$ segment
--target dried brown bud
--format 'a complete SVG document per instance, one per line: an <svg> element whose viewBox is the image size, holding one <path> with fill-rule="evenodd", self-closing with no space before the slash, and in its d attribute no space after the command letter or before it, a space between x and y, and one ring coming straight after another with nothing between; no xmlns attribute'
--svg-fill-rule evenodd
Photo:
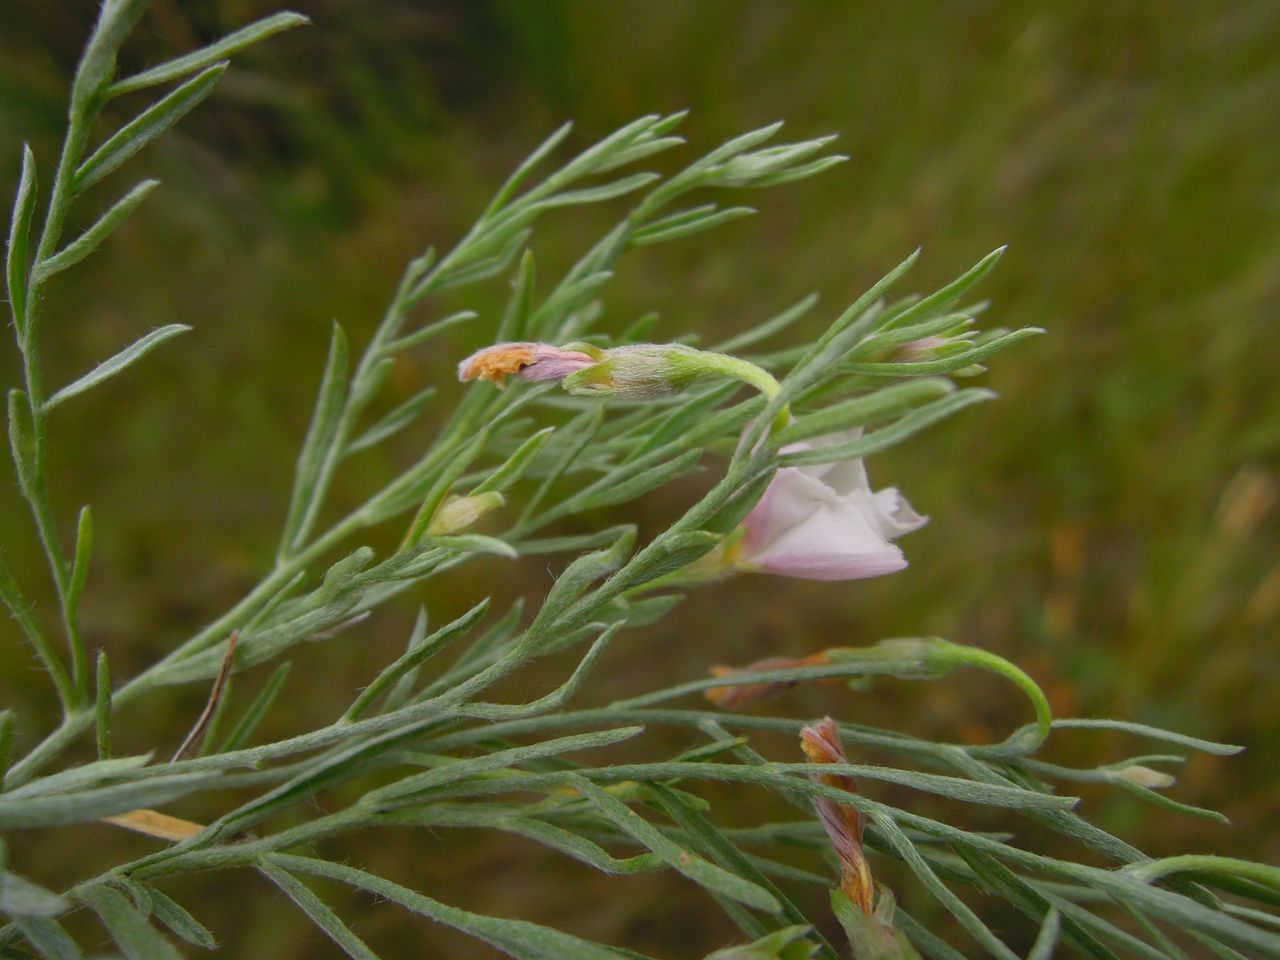
<svg viewBox="0 0 1280 960"><path fill-rule="evenodd" d="M800 681L777 681L709 688L703 695L718 707L725 710L738 710L783 692L797 685ZM722 665L713 666L710 671L714 677L725 677L787 669L826 665L831 662L825 651L801 659L767 658L742 667L734 667ZM818 681L824 683L843 683L842 677Z"/></svg>
<svg viewBox="0 0 1280 960"><path fill-rule="evenodd" d="M856 809L824 797L815 799L814 806L841 863L841 891L868 916L873 914L874 882L863 851L864 817ZM801 747L809 761L816 764L843 764L848 763L835 722L829 716L801 730ZM812 773L811 777L818 783L856 794L857 788L852 778L844 774Z"/></svg>

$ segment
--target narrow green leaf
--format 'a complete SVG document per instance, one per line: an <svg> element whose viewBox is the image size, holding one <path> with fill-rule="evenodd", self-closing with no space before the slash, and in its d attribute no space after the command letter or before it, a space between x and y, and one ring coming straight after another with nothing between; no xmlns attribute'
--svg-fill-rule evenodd
<svg viewBox="0 0 1280 960"><path fill-rule="evenodd" d="M344 720L350 722L357 719L400 678L446 648L453 642L471 631L486 616L490 600L486 598L464 614L412 647L390 665L384 668L356 699L344 715Z"/></svg>
<svg viewBox="0 0 1280 960"><path fill-rule="evenodd" d="M283 854L271 854L268 859L293 872L325 877L343 882L400 905L414 912L484 941L518 960L626 960L626 954L526 921L490 917L448 906L388 880L349 866L315 859Z"/></svg>
<svg viewBox="0 0 1280 960"><path fill-rule="evenodd" d="M496 342L519 341L524 339L528 328L534 295L535 271L532 251L526 250L521 260L519 268L513 282L513 289L494 338Z"/></svg>
<svg viewBox="0 0 1280 960"><path fill-rule="evenodd" d="M406 777L389 786L376 789L366 794L362 802L378 808L414 797L429 790L466 779L471 779L531 761L575 751L605 747L637 736L645 728L638 726L630 726L546 740L526 746L511 748L453 762L426 772Z"/></svg>
<svg viewBox="0 0 1280 960"><path fill-rule="evenodd" d="M270 36L296 26L310 24L310 19L302 14L286 11L264 18L246 26L209 45L114 83L107 90L107 97L114 97L143 88L163 84L191 74L228 57Z"/></svg>
<svg viewBox="0 0 1280 960"><path fill-rule="evenodd" d="M658 464L627 478L610 483L597 492L573 497L571 502L575 511L592 509L631 501L692 471L700 461L704 453L703 449L692 449L685 452L670 461Z"/></svg>
<svg viewBox="0 0 1280 960"><path fill-rule="evenodd" d="M151 753L105 759L75 766L27 782L4 793L4 798L12 800L54 794L64 794L121 779L131 779L140 770L148 765L154 757Z"/></svg>
<svg viewBox="0 0 1280 960"><path fill-rule="evenodd" d="M930 316L953 305L990 272L1000 260L1007 248L1002 245L988 254L958 278L891 319L885 324L885 328L905 326Z"/></svg>
<svg viewBox="0 0 1280 960"><path fill-rule="evenodd" d="M80 192L113 171L162 134L208 96L228 66L223 62L211 66L173 91L141 114L111 137L78 167L73 178L75 192Z"/></svg>
<svg viewBox="0 0 1280 960"><path fill-rule="evenodd" d="M572 123L565 123L544 140L525 160L520 163L495 195L481 219L487 220L504 207L531 171L552 153L559 144L568 136L572 129Z"/></svg>
<svg viewBox="0 0 1280 960"><path fill-rule="evenodd" d="M126 897L113 888L99 884L80 892L79 898L95 912L128 960L182 960L181 955L163 935L159 933Z"/></svg>
<svg viewBox="0 0 1280 960"><path fill-rule="evenodd" d="M720 534L698 530L674 534L665 534L615 578L610 581L607 588L601 592L606 596L611 596L659 579L684 567L705 555L721 543L723 538Z"/></svg>
<svg viewBox="0 0 1280 960"><path fill-rule="evenodd" d="M909 866L923 885L990 955L1001 960L1020 960L960 898L945 885L920 854L910 840L892 819L876 812L872 817L878 831L883 836L890 846Z"/></svg>
<svg viewBox="0 0 1280 960"><path fill-rule="evenodd" d="M1006 901L1034 921L1048 923L1048 915L1056 912L1045 896L990 854L956 843L953 848L971 868L990 893ZM1114 954L1081 926L1068 919L1064 925L1066 938L1080 953L1096 960L1114 960ZM1055 939L1059 923L1054 922Z"/></svg>
<svg viewBox="0 0 1280 960"><path fill-rule="evenodd" d="M721 225L754 215L757 212L755 208L747 206L736 206L718 210L711 204L712 211L700 216L675 217L665 219L638 230L632 236L631 245L637 247L666 243L707 231Z"/></svg>
<svg viewBox="0 0 1280 960"><path fill-rule="evenodd" d="M152 913L153 903L150 888L128 876L113 876L107 882L127 895L142 916L149 919Z"/></svg>
<svg viewBox="0 0 1280 960"><path fill-rule="evenodd" d="M646 793L652 796L665 814L688 833L720 866L767 891L780 903L782 919L798 924L807 923L803 913L729 838L681 796L681 792L663 784L655 783L646 786ZM824 955L834 956L834 951L822 935L814 931L815 947L821 949Z"/></svg>
<svg viewBox="0 0 1280 960"><path fill-rule="evenodd" d="M774 931L752 943L726 948L707 955L703 960L806 960L817 955L818 945L805 940L814 934L813 928L806 923Z"/></svg>
<svg viewBox="0 0 1280 960"><path fill-rule="evenodd" d="M4 562L0 557L0 599L20 626L35 650L58 695L64 714L69 714L76 707L77 697L72 680L54 648L44 635L32 614L30 606ZM25 443L25 434L15 433L21 422L18 418L26 412L25 403L12 403L17 390L10 393L9 423L15 459L23 456L21 448ZM19 475L21 479L25 468L19 458Z"/></svg>
<svg viewBox="0 0 1280 960"><path fill-rule="evenodd" d="M941 379L920 379L892 385L810 413L777 433L773 439L782 447L799 441L868 425L892 418L930 401L945 397L954 392L954 385L949 381Z"/></svg>
<svg viewBox="0 0 1280 960"><path fill-rule="evenodd" d="M475 488L471 492L472 496L492 492L503 492L518 481L555 432L556 427L546 427L527 438L511 455L508 459Z"/></svg>
<svg viewBox="0 0 1280 960"><path fill-rule="evenodd" d="M211 932L206 928L178 903L154 887L147 887L152 899L153 916L182 940L207 950L214 950L218 945Z"/></svg>
<svg viewBox="0 0 1280 960"><path fill-rule="evenodd" d="M34 156L29 146L24 143L20 178L14 201L8 237L6 268L6 280L11 313L20 339L24 337L27 318L27 307L30 231L36 203L36 170Z"/></svg>
<svg viewBox="0 0 1280 960"><path fill-rule="evenodd" d="M79 605L87 579L93 543L93 525L91 509L87 504L81 510L78 518L76 543L71 573L65 603L68 618L73 622L77 621Z"/></svg>
<svg viewBox="0 0 1280 960"><path fill-rule="evenodd" d="M393 435L411 423L421 412L436 392L435 386L429 386L416 393L370 427L358 437L346 444L344 453L349 454L372 447Z"/></svg>
<svg viewBox="0 0 1280 960"><path fill-rule="evenodd" d="M456 826L498 830L525 837L610 875L631 875L663 868L665 863L651 852L624 858L615 858L596 843L560 826L525 817L498 817L486 811L467 808L446 808L442 804L418 811L407 811L404 816L397 815L392 822L418 824L429 827Z"/></svg>
<svg viewBox="0 0 1280 960"><path fill-rule="evenodd" d="M969 349L939 357L938 359L912 362L852 363L845 368L848 372L872 376L929 376L953 373L960 376L967 369L1020 342L1043 333L1042 328L1028 327L1004 334Z"/></svg>
<svg viewBox="0 0 1280 960"><path fill-rule="evenodd" d="M158 806L189 793L207 788L218 778L218 774L191 773L163 776L65 794L47 795L22 799L11 799L8 794L0 795L0 827L7 829L52 826L85 822L143 807Z"/></svg>
<svg viewBox="0 0 1280 960"><path fill-rule="evenodd" d="M0 911L13 917L22 916L53 917L67 911L70 906L64 898L0 867Z"/></svg>
<svg viewBox="0 0 1280 960"><path fill-rule="evenodd" d="M14 715L11 709L7 708L0 711L0 783L3 783L3 779L9 768L12 757L12 751L14 732Z"/></svg>
<svg viewBox="0 0 1280 960"><path fill-rule="evenodd" d="M246 743L270 708L282 688L290 670L291 662L287 661L279 665L240 718L218 750L222 753L238 749Z"/></svg>
<svg viewBox="0 0 1280 960"><path fill-rule="evenodd" d="M77 380L53 394L44 404L44 410L50 410L65 400L84 392L124 370L163 342L188 331L193 328L184 324L171 324L155 329L112 357L105 361Z"/></svg>
<svg viewBox="0 0 1280 960"><path fill-rule="evenodd" d="M149 5L149 0L115 0L102 4L97 22L78 66L71 93L71 115L83 115L92 112L99 97L114 74L116 54L128 34Z"/></svg>
<svg viewBox="0 0 1280 960"><path fill-rule="evenodd" d="M83 960L83 955L76 943L57 922L48 918L15 916L14 923L31 945L47 960Z"/></svg>
<svg viewBox="0 0 1280 960"><path fill-rule="evenodd" d="M159 184L159 180L150 179L142 181L104 213L97 221L63 249L37 265L37 272L42 280L52 276L78 263L92 253L141 203L144 198Z"/></svg>
<svg viewBox="0 0 1280 960"><path fill-rule="evenodd" d="M1056 908L1050 908L1045 916L1039 932L1030 952L1028 953L1027 960L1053 960L1057 946L1061 919L1061 915Z"/></svg>
<svg viewBox="0 0 1280 960"><path fill-rule="evenodd" d="M437 336L447 330L476 318L478 314L472 310L464 310L449 315L441 319L428 324L417 330L389 342L381 348L380 352L386 356L392 356L417 346Z"/></svg>
<svg viewBox="0 0 1280 960"><path fill-rule="evenodd" d="M617 570L633 549L635 537L635 527L625 527L610 547L579 557L570 564L555 582L530 626L528 633L531 638L541 638L544 631L554 630L557 622L590 585Z"/></svg>
<svg viewBox="0 0 1280 960"><path fill-rule="evenodd" d="M312 519L318 511L318 485L332 446L346 398L348 362L348 348L346 336L341 326L334 321L326 365L320 384L312 420L297 461L294 486L287 518L281 540L282 552L290 552L297 549Z"/></svg>
<svg viewBox="0 0 1280 960"><path fill-rule="evenodd" d="M818 339L796 366L793 375L812 366L819 367L836 360L842 351L836 351L835 356L830 356L829 348L834 341L869 310L887 291L894 283L914 265L920 253L918 248L886 274L847 308Z"/></svg>
<svg viewBox="0 0 1280 960"><path fill-rule="evenodd" d="M794 466L838 462L871 455L899 443L931 425L971 405L992 399L994 395L991 391L980 389L968 389L956 392L912 411L889 425L853 441L786 454L780 458L784 466Z"/></svg>
<svg viewBox="0 0 1280 960"><path fill-rule="evenodd" d="M676 843L624 803L588 780L574 776L567 780L595 805L596 809L611 823L665 861L675 870L706 889L756 909L776 914L782 909L778 899L762 886L732 873Z"/></svg>
<svg viewBox="0 0 1280 960"><path fill-rule="evenodd" d="M521 515L518 526L523 527L535 516L538 507L556 483L591 443L599 432L603 423L604 404L597 404L590 409L585 410L558 433L557 439L564 438L567 444L560 456L530 499Z"/></svg>
<svg viewBox="0 0 1280 960"><path fill-rule="evenodd" d="M112 744L110 723L112 708L112 690L107 656L105 650L100 650L97 663L96 678L95 725L97 752L100 760L110 759L112 750Z"/></svg>
<svg viewBox="0 0 1280 960"><path fill-rule="evenodd" d="M353 960L378 960L376 954L342 921L340 917L308 887L279 865L269 860L261 860L257 865L258 869L290 898L311 920L321 930Z"/></svg>
<svg viewBox="0 0 1280 960"><path fill-rule="evenodd" d="M1246 747L1201 739L1143 724L1116 720L1084 718L1054 719L1052 725L1054 729L1098 729L1119 731L1174 744L1214 755L1228 756L1242 752Z"/></svg>
<svg viewBox="0 0 1280 960"><path fill-rule="evenodd" d="M540 204L548 208L601 202L630 193L659 179L660 174L649 172L639 172L600 185L554 194L540 201Z"/></svg>
<svg viewBox="0 0 1280 960"><path fill-rule="evenodd" d="M807 313L817 304L819 297L817 293L810 294L775 316L752 328L710 347L711 351L723 353L734 353L767 339L787 328Z"/></svg>

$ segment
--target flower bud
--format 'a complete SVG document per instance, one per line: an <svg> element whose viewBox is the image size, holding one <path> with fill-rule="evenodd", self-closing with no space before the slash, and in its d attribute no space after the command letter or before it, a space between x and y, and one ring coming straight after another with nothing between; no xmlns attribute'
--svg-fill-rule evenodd
<svg viewBox="0 0 1280 960"><path fill-rule="evenodd" d="M508 342L494 345L480 350L463 360L457 368L460 381L487 380L502 388L508 375L516 375L527 381L538 382L563 379L574 372L591 367L597 360L586 352L558 348L548 344L528 342Z"/></svg>
<svg viewBox="0 0 1280 960"><path fill-rule="evenodd" d="M1148 789L1161 789L1171 786L1176 782L1176 778L1169 774L1138 764L1131 764L1121 768L1112 770L1112 776L1117 779L1123 780Z"/></svg>
<svg viewBox="0 0 1280 960"><path fill-rule="evenodd" d="M739 710L792 688L802 681L788 680L708 688L703 695L719 708L730 711ZM807 657L798 659L778 658L766 658L742 667L715 665L709 669L714 677L737 677L768 671L827 665L830 661L826 650ZM844 682L844 678L830 678L816 682L835 684Z"/></svg>
<svg viewBox="0 0 1280 960"><path fill-rule="evenodd" d="M476 495L450 498L438 510L432 519L427 531L428 536L445 536L468 528L487 512L502 507L505 503L505 499L501 493L491 491Z"/></svg>
<svg viewBox="0 0 1280 960"><path fill-rule="evenodd" d="M824 797L814 799L814 807L833 847L841 867L840 890L869 917L873 913L874 883L863 849L864 818L862 814L852 807ZM807 759L814 764L848 764L835 722L829 716L801 730L801 747ZM851 793L858 792L852 777L841 773L812 773L811 778L816 782Z"/></svg>
<svg viewBox="0 0 1280 960"><path fill-rule="evenodd" d="M606 394L623 399L650 400L669 396L690 385L703 373L696 360L701 352L678 344L634 344L606 350L600 362L565 377L563 385L569 393L586 396Z"/></svg>

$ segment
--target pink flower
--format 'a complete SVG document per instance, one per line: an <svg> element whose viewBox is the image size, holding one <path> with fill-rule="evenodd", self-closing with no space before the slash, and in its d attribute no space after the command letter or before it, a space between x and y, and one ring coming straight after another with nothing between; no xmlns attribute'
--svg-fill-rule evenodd
<svg viewBox="0 0 1280 960"><path fill-rule="evenodd" d="M596 364L596 359L580 351L562 349L548 344L529 342L509 342L490 346L474 353L459 364L458 375L461 381L488 380L502 387L507 375L516 375L530 382L561 380L571 374Z"/></svg>
<svg viewBox="0 0 1280 960"><path fill-rule="evenodd" d="M903 552L890 541L924 525L928 519L917 514L894 487L872 492L862 460L855 459L836 463L780 469L744 523L746 532L737 561L739 567L787 576L821 580L861 579L895 572L908 566ZM855 439L861 431L824 437L813 445L825 447ZM797 444L782 452L813 449L811 444Z"/></svg>

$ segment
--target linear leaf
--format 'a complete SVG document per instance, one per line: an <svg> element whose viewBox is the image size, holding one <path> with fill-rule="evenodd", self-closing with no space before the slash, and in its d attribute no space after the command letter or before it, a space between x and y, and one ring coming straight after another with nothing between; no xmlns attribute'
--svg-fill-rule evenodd
<svg viewBox="0 0 1280 960"><path fill-rule="evenodd" d="M69 905L64 898L22 877L0 868L0 911L11 916L39 916L50 917L59 915L68 909Z"/></svg>
<svg viewBox="0 0 1280 960"><path fill-rule="evenodd" d="M945 885L920 854L910 840L892 819L880 814L873 814L874 823L891 847L909 866L923 885L940 902L989 954L1001 960L1020 960L960 898Z"/></svg>
<svg viewBox="0 0 1280 960"><path fill-rule="evenodd" d="M16 800L0 795L0 828L42 827L84 822L140 808L157 806L210 785L218 778L218 774L190 773L155 777L136 782L113 785L66 794L46 795Z"/></svg>
<svg viewBox="0 0 1280 960"><path fill-rule="evenodd" d="M331 452L330 448L337 429L346 397L348 361L348 347L345 333L336 320L333 325L326 365L320 384L312 420L297 461L294 486L281 544L286 551L295 548L309 521L318 508L314 505L319 479Z"/></svg>
<svg viewBox="0 0 1280 960"><path fill-rule="evenodd" d="M274 883L332 940L353 960L378 960L375 953L342 921L340 917L307 886L277 864L269 860L258 862L258 869Z"/></svg>
<svg viewBox="0 0 1280 960"><path fill-rule="evenodd" d="M65 769L41 778L32 780L3 794L4 799L11 800L57 793L66 793L98 785L111 780L125 777L149 764L153 756L149 753L101 760Z"/></svg>
<svg viewBox="0 0 1280 960"><path fill-rule="evenodd" d="M1143 724L1117 720L1085 718L1053 719L1053 729L1098 729L1119 731L1171 743L1215 755L1230 756L1241 752L1246 748L1238 745L1226 744L1194 737Z"/></svg>
<svg viewBox="0 0 1280 960"><path fill-rule="evenodd" d="M953 393L955 388L949 381L941 379L920 379L892 385L811 413L778 432L775 438L780 445L788 445L795 442L867 425L891 418L927 402L939 399Z"/></svg>
<svg viewBox="0 0 1280 960"><path fill-rule="evenodd" d="M399 904L412 911L482 940L520 960L626 960L626 955L610 948L574 937L556 930L525 921L485 916L446 905L393 882L349 866L315 859L283 854L271 854L270 860L289 870L338 880Z"/></svg>
<svg viewBox="0 0 1280 960"><path fill-rule="evenodd" d="M9 231L6 264L6 279L11 312L17 329L20 335L24 333L26 321L26 308L30 230L35 208L36 196L36 170L34 156L29 145L23 145L21 174L14 201Z"/></svg>
<svg viewBox="0 0 1280 960"><path fill-rule="evenodd" d="M723 224L754 215L758 211L748 206L737 206L717 210L714 204L700 209L699 215L678 215L663 219L638 230L632 236L631 245L639 247L672 241L703 232Z"/></svg>
<svg viewBox="0 0 1280 960"><path fill-rule="evenodd" d="M994 393L983 389L969 389L956 392L912 411L889 425L850 442L790 453L782 457L783 465L790 466L838 462L871 455L899 443L931 425L971 405L993 399Z"/></svg>
<svg viewBox="0 0 1280 960"><path fill-rule="evenodd" d="M552 739L529 745L507 749L449 763L426 772L406 777L386 787L367 793L364 802L377 805L407 798L437 787L501 770L531 761L575 751L605 747L631 738L642 732L644 727L630 726Z"/></svg>
<svg viewBox="0 0 1280 960"><path fill-rule="evenodd" d="M212 933L199 922L182 906L162 892L153 887L147 887L152 901L153 916L184 941L208 950L216 949L218 944Z"/></svg>
<svg viewBox="0 0 1280 960"><path fill-rule="evenodd" d="M811 293L775 316L754 327L708 348L715 352L733 353L762 341L787 328L809 311L817 304L819 297L817 293Z"/></svg>
<svg viewBox="0 0 1280 960"><path fill-rule="evenodd" d="M37 270L41 279L47 278L78 263L92 253L140 204L145 197L159 184L158 180L148 179L142 181L104 213L97 221L73 241L57 253L38 264Z"/></svg>
<svg viewBox="0 0 1280 960"><path fill-rule="evenodd" d="M472 491L472 496L490 492L502 492L518 481L555 431L555 427L548 426L531 435L495 470Z"/></svg>
<svg viewBox="0 0 1280 960"><path fill-rule="evenodd" d="M344 452L350 454L373 446L395 434L413 421L421 412L436 392L435 386L429 386L420 391L398 406L370 427L359 436L346 444Z"/></svg>
<svg viewBox="0 0 1280 960"><path fill-rule="evenodd" d="M163 84L180 78L226 58L272 35L293 27L311 23L309 18L296 12L286 11L262 19L246 26L209 45L114 83L107 90L108 98L148 87Z"/></svg>
<svg viewBox="0 0 1280 960"><path fill-rule="evenodd" d="M208 96L228 66L223 62L212 66L179 87L145 111L111 137L80 165L73 178L75 192L80 192L114 170L162 134Z"/></svg>
<svg viewBox="0 0 1280 960"><path fill-rule="evenodd" d="M885 328L905 326L917 322L951 306L991 271L999 261L1007 248L1003 245L992 251L976 264L955 280L895 316L886 323Z"/></svg>
<svg viewBox="0 0 1280 960"><path fill-rule="evenodd" d="M1036 939L1026 960L1052 960L1058 943L1061 915L1056 908L1051 908L1046 914Z"/></svg>
<svg viewBox="0 0 1280 960"><path fill-rule="evenodd" d="M50 960L83 960L83 955L76 943L57 922L49 918L16 916L13 921L23 935L39 952L41 956Z"/></svg>
<svg viewBox="0 0 1280 960"><path fill-rule="evenodd" d="M100 650L97 662L95 696L95 730L98 755L100 760L111 758L112 746L110 722L112 709L112 691L108 661L105 650Z"/></svg>
<svg viewBox="0 0 1280 960"><path fill-rule="evenodd" d="M77 380L53 394L44 404L44 410L49 410L65 400L82 393L126 369L160 344L194 328L184 324L170 324L163 327L155 329L112 357L105 361Z"/></svg>
<svg viewBox="0 0 1280 960"><path fill-rule="evenodd" d="M96 913L121 950L129 960L182 960L181 956L169 941L151 925L143 914L122 894L113 888L102 885L94 885L80 893L80 899Z"/></svg>
<svg viewBox="0 0 1280 960"><path fill-rule="evenodd" d="M291 662L287 661L280 664L240 718L221 746L218 752L225 752L237 749L243 745L256 729L278 695L286 680L291 667Z"/></svg>
<svg viewBox="0 0 1280 960"><path fill-rule="evenodd" d="M103 5L93 33L88 42L76 73L71 94L71 110L74 115L90 110L89 101L97 97L110 80L115 70L116 54L128 34L149 5L149 0L117 0Z"/></svg>
<svg viewBox="0 0 1280 960"><path fill-rule="evenodd" d="M863 363L851 363L846 368L849 372L874 376L929 376L953 373L960 375L967 369L1024 340L1045 333L1041 328L1027 327L1001 335L961 352L951 353L934 360L907 362Z"/></svg>
<svg viewBox="0 0 1280 960"><path fill-rule="evenodd" d="M781 911L781 903L767 890L758 884L734 874L676 843L624 803L590 781L574 776L567 781L590 799L598 811L615 826L664 860L675 870L709 891L760 910L775 913Z"/></svg>
<svg viewBox="0 0 1280 960"><path fill-rule="evenodd" d="M454 641L470 632L487 613L490 599L486 598L469 611L413 646L394 662L382 670L357 698L345 714L345 720L354 721L402 676L415 669L426 660L443 650Z"/></svg>

